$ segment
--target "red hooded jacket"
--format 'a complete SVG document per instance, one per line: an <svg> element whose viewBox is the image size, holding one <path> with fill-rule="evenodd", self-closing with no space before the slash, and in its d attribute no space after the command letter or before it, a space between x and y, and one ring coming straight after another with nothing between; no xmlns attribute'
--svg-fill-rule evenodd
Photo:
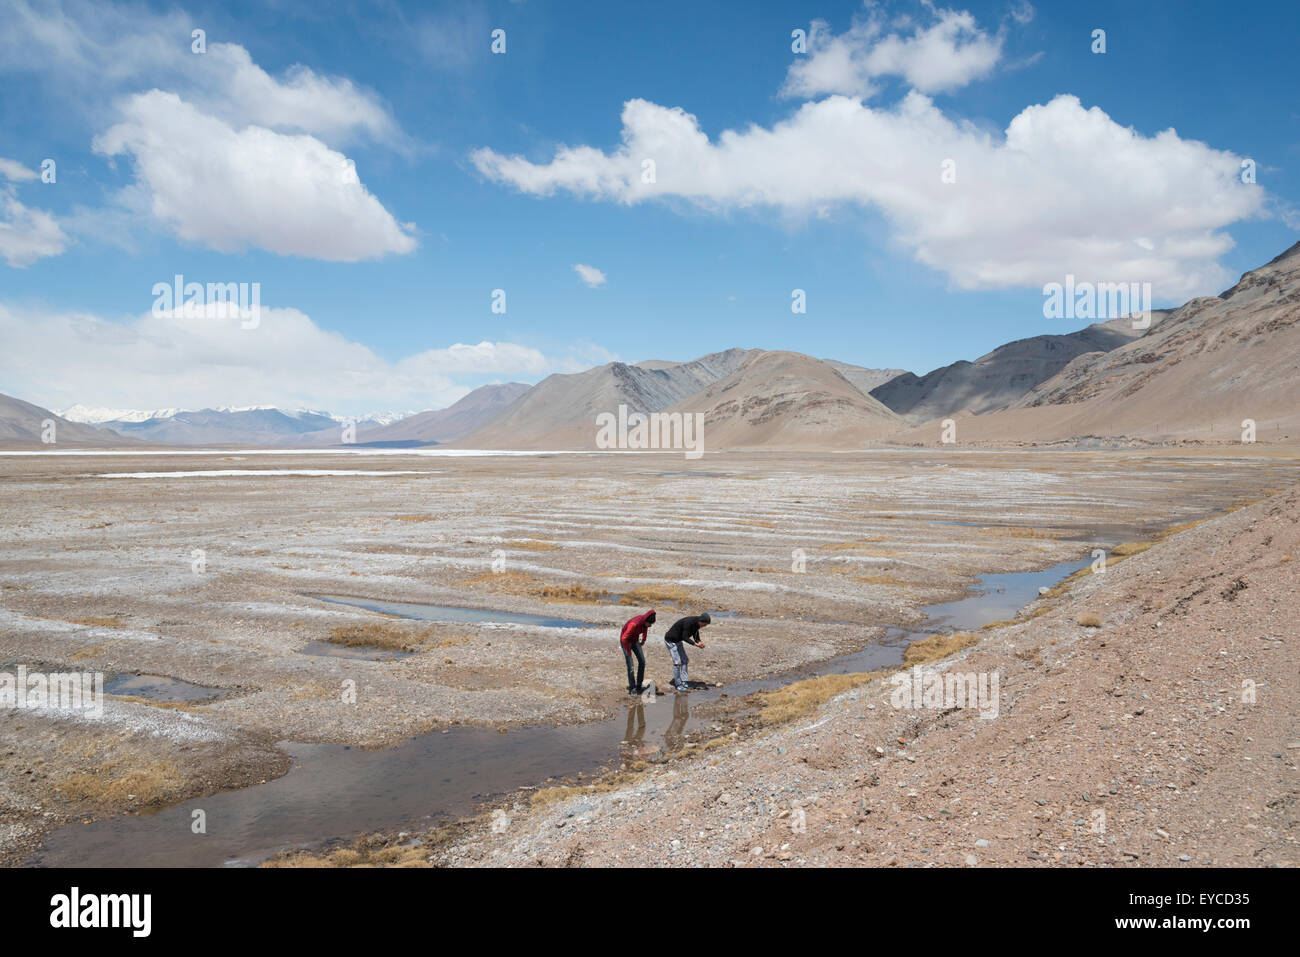
<svg viewBox="0 0 1300 957"><path fill-rule="evenodd" d="M626 651L631 641L638 640L643 644L650 623L649 619L655 615L654 608L629 620L624 625L620 637L620 643Z"/></svg>

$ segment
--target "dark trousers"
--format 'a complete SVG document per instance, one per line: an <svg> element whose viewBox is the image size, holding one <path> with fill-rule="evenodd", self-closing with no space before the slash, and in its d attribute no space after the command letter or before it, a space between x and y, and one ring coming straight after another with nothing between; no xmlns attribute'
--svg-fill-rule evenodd
<svg viewBox="0 0 1300 957"><path fill-rule="evenodd" d="M624 647L625 663L626 663L629 691L639 690L642 684L645 668L645 657L639 642L634 640ZM638 662L634 682L633 661L633 654Z"/></svg>

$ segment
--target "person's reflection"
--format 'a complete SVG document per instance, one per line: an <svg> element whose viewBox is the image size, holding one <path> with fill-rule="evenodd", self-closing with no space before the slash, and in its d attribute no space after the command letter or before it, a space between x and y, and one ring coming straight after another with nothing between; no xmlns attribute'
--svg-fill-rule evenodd
<svg viewBox="0 0 1300 957"><path fill-rule="evenodd" d="M624 761L634 761L639 759L644 743L647 724L644 705L639 702L635 706L629 707L625 736L621 744L622 757Z"/></svg>
<svg viewBox="0 0 1300 957"><path fill-rule="evenodd" d="M673 752L679 750L684 743L684 732L685 726L690 716L689 703L689 694L675 694L673 704L673 718L664 733L665 752Z"/></svg>

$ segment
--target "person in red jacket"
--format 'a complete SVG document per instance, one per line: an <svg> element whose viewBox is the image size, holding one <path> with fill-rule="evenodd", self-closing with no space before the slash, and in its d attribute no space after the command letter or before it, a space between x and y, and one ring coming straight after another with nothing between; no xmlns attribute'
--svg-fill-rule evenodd
<svg viewBox="0 0 1300 957"><path fill-rule="evenodd" d="M627 672L629 694L638 694L642 692L645 666L645 658L641 647L646 639L648 627L656 622L656 615L654 609L650 610L629 620L624 624L620 637L620 644L625 657ZM634 654L638 663L634 679L633 664Z"/></svg>

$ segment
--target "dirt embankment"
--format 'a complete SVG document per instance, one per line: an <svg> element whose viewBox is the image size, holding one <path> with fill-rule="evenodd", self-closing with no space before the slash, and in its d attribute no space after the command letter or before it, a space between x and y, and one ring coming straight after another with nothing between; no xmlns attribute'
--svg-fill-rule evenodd
<svg viewBox="0 0 1300 957"><path fill-rule="evenodd" d="M934 701L935 707L898 707L900 691L885 678L854 687L777 729L745 733L620 782L507 805L448 832L365 842L326 861L452 865L874 865L887 866L1083 865L1294 866L1299 864L1300 788L1296 775L1300 744L1295 687L1300 661L1295 555L1300 542L1300 487L1187 530L1042 599L1023 623L984 632L978 644L922 670L948 676L997 677L997 695L981 710Z"/></svg>

